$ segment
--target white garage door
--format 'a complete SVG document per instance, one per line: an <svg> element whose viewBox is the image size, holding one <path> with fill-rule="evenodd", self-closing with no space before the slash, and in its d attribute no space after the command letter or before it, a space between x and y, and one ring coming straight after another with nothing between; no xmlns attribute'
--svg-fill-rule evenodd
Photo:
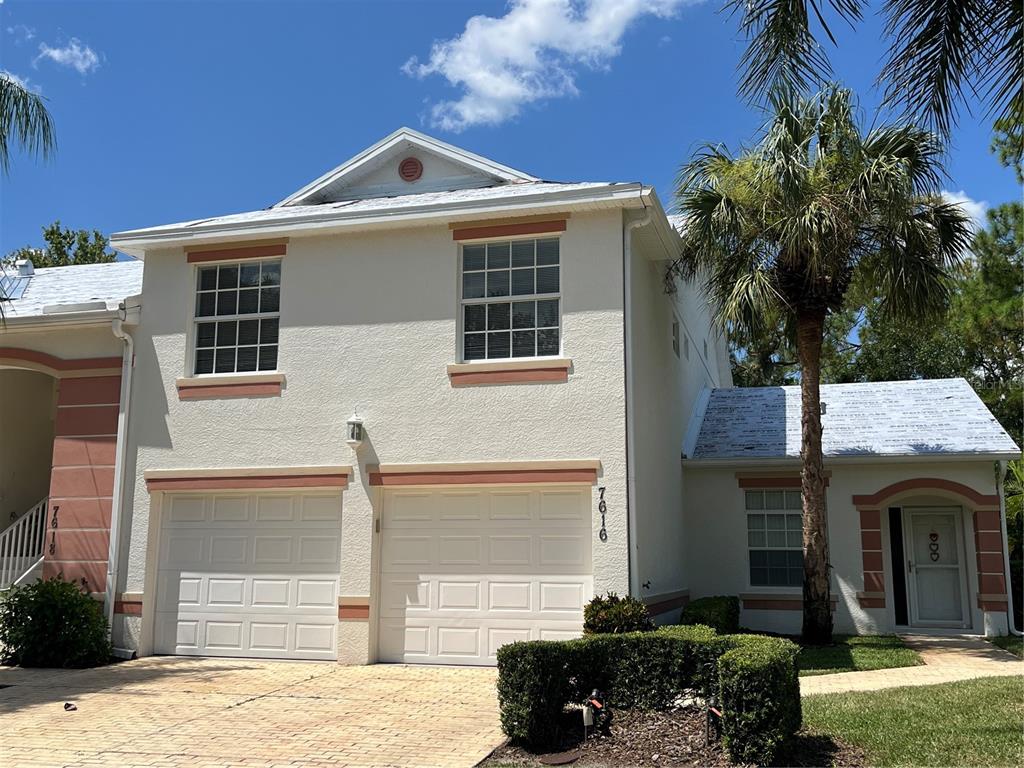
<svg viewBox="0 0 1024 768"><path fill-rule="evenodd" d="M230 493L169 495L164 502L160 543L155 634L155 653L192 655L336 660L340 558L341 493Z"/></svg>
<svg viewBox="0 0 1024 768"><path fill-rule="evenodd" d="M380 659L393 662L494 665L497 648L517 640L571 638L581 634L583 605L592 596L590 487L515 488L390 490L385 494L382 523L382 550L380 620Z"/></svg>

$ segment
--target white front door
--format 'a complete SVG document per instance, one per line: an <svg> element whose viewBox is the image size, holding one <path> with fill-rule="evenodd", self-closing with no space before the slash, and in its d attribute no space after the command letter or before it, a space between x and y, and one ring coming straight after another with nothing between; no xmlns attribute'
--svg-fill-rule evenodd
<svg viewBox="0 0 1024 768"><path fill-rule="evenodd" d="M904 508L904 520L907 561L910 589L911 624L923 626L965 627L964 598L965 593L962 543L959 508L948 509L910 509Z"/></svg>
<svg viewBox="0 0 1024 768"><path fill-rule="evenodd" d="M159 654L336 660L337 651L338 597L340 567L341 493L320 491L295 493L205 493L168 495L163 504L157 585L154 651Z"/></svg>
<svg viewBox="0 0 1024 768"><path fill-rule="evenodd" d="M418 489L390 490L384 495L380 581L379 659L391 662L479 665L495 665L497 649L503 644L523 640L572 638L582 634L583 606L593 595L591 544L591 487L537 487Z"/></svg>

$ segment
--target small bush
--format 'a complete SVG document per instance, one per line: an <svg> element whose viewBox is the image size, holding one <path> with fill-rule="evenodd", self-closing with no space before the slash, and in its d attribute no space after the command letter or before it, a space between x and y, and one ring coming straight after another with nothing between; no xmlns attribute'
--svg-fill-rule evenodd
<svg viewBox="0 0 1024 768"><path fill-rule="evenodd" d="M655 625L645 605L639 600L631 596L620 597L614 593L610 593L606 596L596 596L584 607L584 634L617 634L635 632L646 632L654 630Z"/></svg>
<svg viewBox="0 0 1024 768"><path fill-rule="evenodd" d="M716 596L701 598L689 603L683 608L680 623L684 625L700 624L712 627L719 633L724 634L736 633L739 629L740 602L736 596Z"/></svg>
<svg viewBox="0 0 1024 768"><path fill-rule="evenodd" d="M725 746L732 760L740 763L770 764L780 748L800 728L802 717L798 673L796 660L800 648L789 640L762 636L742 635L722 638L730 648L718 660L720 695L723 713L723 734Z"/></svg>
<svg viewBox="0 0 1024 768"><path fill-rule="evenodd" d="M556 743L561 713L568 703L582 703L594 688L605 692L610 707L661 709L671 706L678 697L694 689L704 692L715 680L715 659L730 647L709 627L696 626L680 627L662 628L652 632L594 635L568 641L513 643L498 650L498 691L502 725L505 732L515 742L535 747L546 747Z"/></svg>
<svg viewBox="0 0 1024 768"><path fill-rule="evenodd" d="M111 653L106 621L101 605L76 584L57 576L22 587L13 587L0 602L0 644L5 662L27 667L55 667L78 668L95 666L108 663Z"/></svg>

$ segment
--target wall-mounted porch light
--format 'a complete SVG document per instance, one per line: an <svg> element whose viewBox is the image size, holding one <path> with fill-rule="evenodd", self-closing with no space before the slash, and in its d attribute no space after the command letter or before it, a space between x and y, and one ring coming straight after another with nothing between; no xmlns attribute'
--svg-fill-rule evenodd
<svg viewBox="0 0 1024 768"><path fill-rule="evenodd" d="M364 433L363 420L358 414L358 412L354 412L347 422L347 437L346 442L354 449L358 449L364 438Z"/></svg>

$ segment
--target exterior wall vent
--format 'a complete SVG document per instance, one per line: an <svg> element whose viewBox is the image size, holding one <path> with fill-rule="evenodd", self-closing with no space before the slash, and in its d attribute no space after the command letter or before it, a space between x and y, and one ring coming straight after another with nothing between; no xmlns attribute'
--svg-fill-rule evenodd
<svg viewBox="0 0 1024 768"><path fill-rule="evenodd" d="M398 168L400 177L407 182L413 182L422 177L423 167L421 161L415 157L407 157L401 161Z"/></svg>

